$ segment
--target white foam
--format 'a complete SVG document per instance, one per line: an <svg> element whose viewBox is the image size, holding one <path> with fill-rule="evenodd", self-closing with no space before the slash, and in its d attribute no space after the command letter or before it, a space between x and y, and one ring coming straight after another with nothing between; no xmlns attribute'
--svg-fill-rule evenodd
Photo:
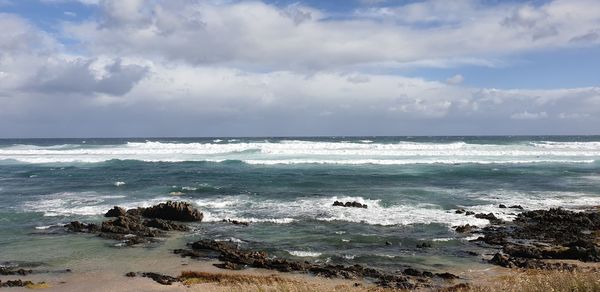
<svg viewBox="0 0 600 292"><path fill-rule="evenodd" d="M469 197L489 202L491 203L470 207L464 209L479 212L487 213L491 212L497 215L497 217L507 220L512 220L520 211L519 209L505 208L498 208L499 204L503 204L507 206L516 205L520 205L526 209L532 210L537 209L546 209L559 207L576 210L585 207L600 205L600 195L591 193L573 192L549 191L516 191L497 189L499 190L489 190L486 194L472 195L468 195Z"/></svg>
<svg viewBox="0 0 600 292"><path fill-rule="evenodd" d="M134 202L121 202L117 203L114 201L126 198L126 196L118 195L108 195L96 192L63 192L43 195L34 200L24 202L20 208L26 212L41 212L45 216L51 217L62 216L89 216L102 215L116 204L125 208L147 207L168 200L173 200L173 197L168 198L164 197L155 198L147 200Z"/></svg>
<svg viewBox="0 0 600 292"><path fill-rule="evenodd" d="M288 251L289 254L294 256L301 257L318 257L322 255L323 254L318 252L302 251Z"/></svg>
<svg viewBox="0 0 600 292"><path fill-rule="evenodd" d="M113 184L118 187L121 186L125 185L126 183L122 181L118 181Z"/></svg>
<svg viewBox="0 0 600 292"><path fill-rule="evenodd" d="M592 163L600 158L600 142L538 142L526 144L471 144L463 142L441 143L421 143L411 142L379 143L369 140L363 140L355 142L329 142L290 140L275 142L266 141L244 142L230 140L226 143L218 139L211 143L170 143L149 141L145 142L134 142L118 145L64 145L50 146L18 145L0 148L0 160L34 163L96 163L115 159L122 160L136 160L152 162L168 162L199 161L220 162L228 160L237 160L252 164L385 164L393 165L414 164L455 164L476 163L480 164L553 163Z"/></svg>
<svg viewBox="0 0 600 292"><path fill-rule="evenodd" d="M64 226L64 223L57 223L59 224L55 224L43 226L36 226L35 229L40 230L45 230L49 229L53 227L59 227Z"/></svg>
<svg viewBox="0 0 600 292"><path fill-rule="evenodd" d="M228 242L238 243L242 243L246 242L242 240L234 237L228 237L230 238L222 239L215 239L215 241Z"/></svg>
<svg viewBox="0 0 600 292"><path fill-rule="evenodd" d="M342 221L378 225L399 225L439 223L451 226L468 224L482 226L488 223L487 220L461 215L432 204L421 204L415 205L411 204L382 207L379 200L368 199L360 197L338 196L311 198L299 198L293 201L268 200L260 201L248 196L229 196L198 200L194 202L202 208L205 214L204 220L208 222L218 222L225 218L242 221L253 222L267 222L287 224L299 220ZM348 208L331 206L335 200L342 201L356 201L368 205L368 209L360 208ZM253 216L247 216L250 211Z"/></svg>
<svg viewBox="0 0 600 292"><path fill-rule="evenodd" d="M442 242L453 241L451 240L456 240L456 238L436 238L432 239L432 241Z"/></svg>

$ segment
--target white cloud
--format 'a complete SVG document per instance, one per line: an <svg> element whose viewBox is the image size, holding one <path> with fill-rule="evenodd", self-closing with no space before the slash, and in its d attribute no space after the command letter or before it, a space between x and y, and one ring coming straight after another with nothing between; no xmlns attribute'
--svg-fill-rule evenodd
<svg viewBox="0 0 600 292"><path fill-rule="evenodd" d="M531 120L544 119L548 117L548 114L545 112L529 113L531 112L525 111L524 112L516 113L510 116L511 119L520 120Z"/></svg>
<svg viewBox="0 0 600 292"><path fill-rule="evenodd" d="M423 1L393 8L364 8L348 19L331 18L326 12L297 4L282 8L258 2L219 1L155 0L148 2L104 0L97 3L87 2L103 10L99 18L65 24L63 37L70 37L77 43L78 53L18 16L0 13L0 25L5 31L0 37L0 137L17 134L48 135L76 127L70 135L208 135L389 134L497 134L504 130L522 133L571 130L577 121L600 122L600 87L541 89L500 89L467 87L461 74L440 81L398 75L397 70L417 67L448 68L467 64L492 67L503 66L502 56L522 51L594 43L600 14L594 7L582 9L588 0L553 1L538 7L511 2L490 8L477 1ZM545 123L521 123L542 118ZM581 131L595 131L592 126Z"/></svg>
<svg viewBox="0 0 600 292"><path fill-rule="evenodd" d="M584 113L559 113L558 116L559 119L583 119L590 118L590 114Z"/></svg>
<svg viewBox="0 0 600 292"><path fill-rule="evenodd" d="M333 19L328 17L327 12L299 5L281 8L259 2L197 1L171 1L157 0L143 6L140 1L126 1L106 0L101 5L103 16L98 22L93 21L80 24L71 24L66 27L68 34L85 42L94 53L160 57L192 64L217 64L241 66L271 70L318 70L370 64L390 63L399 65L433 60L478 58L483 55L509 54L522 51L572 45L572 39L584 36L597 28L600 17L594 0L557 0L538 6L510 2L491 6L475 1L425 1L395 7L369 8L357 11L353 18ZM426 21L432 25L418 25Z"/></svg>
<svg viewBox="0 0 600 292"><path fill-rule="evenodd" d="M446 80L447 83L452 85L456 85L460 84L464 82L464 77L462 75L458 74L455 75L451 77Z"/></svg>

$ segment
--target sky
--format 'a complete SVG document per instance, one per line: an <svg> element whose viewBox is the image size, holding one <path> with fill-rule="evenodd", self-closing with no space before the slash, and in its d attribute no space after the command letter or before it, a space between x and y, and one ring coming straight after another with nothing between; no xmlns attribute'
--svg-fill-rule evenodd
<svg viewBox="0 0 600 292"><path fill-rule="evenodd" d="M275 0L253 1L218 0L0 0L0 137L113 137L264 136L485 135L570 135L600 134L600 0L501 1L497 0L329 0Z"/></svg>

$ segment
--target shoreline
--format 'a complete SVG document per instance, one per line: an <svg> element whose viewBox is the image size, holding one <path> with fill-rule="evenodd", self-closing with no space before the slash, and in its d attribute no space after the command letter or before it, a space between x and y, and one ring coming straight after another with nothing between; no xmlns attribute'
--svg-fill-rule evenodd
<svg viewBox="0 0 600 292"><path fill-rule="evenodd" d="M132 291L229 291L256 285L256 289L287 290L291 287L310 287L309 291L334 291L339 290L362 291L383 291L398 288L407 288L412 290L445 289L464 291L483 289L494 291L497 285L511 285L511 279L527 278L544 279L544 275L555 275L544 281L551 282L552 278L562 277L564 273L575 273L577 277L567 275L568 279L596 275L600 269L600 261L597 256L600 239L600 213L597 206L591 206L580 212L567 211L560 209L526 211L520 214L514 222L508 222L497 218L492 214L465 214L486 218L491 224L481 229L469 225L457 227L457 232L484 236L472 241L474 245L489 244L504 246L495 254L479 254L480 260L490 262L489 267L479 268L457 266L437 274L408 268L395 274L357 266L347 267L271 258L262 252L240 249L238 245L226 241L200 240L189 246L188 227L175 221L201 221L203 215L189 204L181 202L167 202L151 207L126 210L116 207L107 212L106 217L115 218L104 221L101 226L76 222L65 225L70 231L101 235L94 240L103 241L116 239L138 247L116 247L103 255L92 254L70 261L64 270L44 270L21 271L8 268L5 272L14 274L0 276L1 282L18 279L35 283L15 290L31 288L45 289L49 291L105 291L109 290ZM530 241L543 240L545 235L554 236L555 247L524 245L512 239L521 237ZM573 253L570 241L566 244L561 241L561 228L575 229L573 235L582 247L576 246ZM217 253L218 259L208 259L207 253ZM227 221L229 225L248 225L243 222ZM160 284L162 278L171 279L168 285ZM150 242L157 243L151 247L143 247ZM159 242L155 242L154 236L160 236ZM188 249L181 248L187 241ZM547 223L557 224L548 228ZM67 233L67 237L78 235Z"/></svg>

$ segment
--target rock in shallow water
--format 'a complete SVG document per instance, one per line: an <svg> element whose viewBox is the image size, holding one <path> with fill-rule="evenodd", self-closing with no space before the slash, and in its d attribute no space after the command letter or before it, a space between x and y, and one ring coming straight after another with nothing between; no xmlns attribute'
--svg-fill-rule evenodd
<svg viewBox="0 0 600 292"><path fill-rule="evenodd" d="M367 206L366 204L362 204L358 202L354 201L352 202L348 202L344 203L339 201L335 201L333 204L333 206L347 207L360 208L367 208Z"/></svg>
<svg viewBox="0 0 600 292"><path fill-rule="evenodd" d="M180 202L168 201L165 203L161 203L157 205L147 208L142 211L142 216L149 218L155 218L167 220L190 222L197 221L201 221L203 218L203 214L195 208L189 203L185 202Z"/></svg>
<svg viewBox="0 0 600 292"><path fill-rule="evenodd" d="M117 206L107 212L105 216L116 218L102 222L101 226L94 224L87 224L75 221L65 225L66 229L76 232L95 233L104 238L122 241L122 245L128 246L143 243L151 242L153 238L160 236L165 235L165 231L185 231L189 230L187 225L176 223L163 218L173 218L178 221L200 221L203 214L189 203L169 201L152 207L146 208L138 208L126 210ZM144 219L144 217L150 218L152 219Z"/></svg>

